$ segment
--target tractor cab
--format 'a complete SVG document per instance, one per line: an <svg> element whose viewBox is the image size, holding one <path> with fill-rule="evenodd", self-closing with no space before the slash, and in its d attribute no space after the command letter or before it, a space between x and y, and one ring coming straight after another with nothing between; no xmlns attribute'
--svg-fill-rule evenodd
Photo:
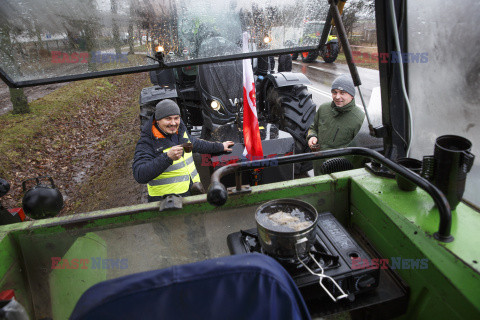
<svg viewBox="0 0 480 320"><path fill-rule="evenodd" d="M479 6L476 0L467 0L461 5L439 1L377 0L370 3L374 8L377 37L380 88L375 89L381 116L366 115L365 132L375 142L375 148L356 145L340 149L312 152L300 148L316 107L309 92L312 84L302 73L288 72L266 73L256 93L259 117L266 120L265 132L277 127L278 135L268 140L272 149L264 152L281 156L239 162L227 161L211 172L208 193L183 198L169 196L160 201L55 217L47 217L0 226L0 310L14 306L23 319L83 319L116 317L157 319L162 317L237 318L318 318L337 314L350 319L480 319L480 238L479 165L480 141L478 104L479 62L472 54L480 48L478 29ZM354 83L361 94L362 87L340 15L345 1L218 1L214 0L110 1L5 0L0 7L0 78L11 87L16 88L149 71L153 86L143 89L140 98L140 119L148 119L148 109L164 98L174 99L182 105L182 118L194 129L218 118L229 120L210 133L224 135L216 129L236 125L233 116L241 84L237 79L240 61L323 50L334 22ZM319 176L290 179L294 166L319 159L332 159L330 170ZM301 45L301 34L294 31L307 20L326 21L317 43ZM259 170L276 181L254 184L243 173ZM361 168L345 168L340 159L349 155L367 159ZM215 25L214 32L198 43L201 22ZM252 42L247 52L239 42L246 32ZM8 192L7 184L0 180L0 196ZM40 186L44 192L55 192L53 184ZM184 20L200 11L203 19ZM286 144L274 143L282 140L281 132L287 133ZM290 168L283 178L277 169ZM271 40L266 46L262 41L268 35ZM155 50L163 40L163 50ZM232 15L241 23L235 25Z"/></svg>

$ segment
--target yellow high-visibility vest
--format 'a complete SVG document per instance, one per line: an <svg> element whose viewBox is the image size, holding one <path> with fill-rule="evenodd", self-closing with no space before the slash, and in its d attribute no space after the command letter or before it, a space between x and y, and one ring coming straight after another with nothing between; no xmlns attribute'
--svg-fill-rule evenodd
<svg viewBox="0 0 480 320"><path fill-rule="evenodd" d="M181 194L186 192L189 190L190 182L190 177L193 182L200 182L200 178L195 166L192 152L184 152L184 154L180 159L176 160L162 173L148 183L148 192L150 196L162 196L168 194ZM167 148L162 152L166 153L172 148ZM184 138L189 139L186 131L184 134Z"/></svg>

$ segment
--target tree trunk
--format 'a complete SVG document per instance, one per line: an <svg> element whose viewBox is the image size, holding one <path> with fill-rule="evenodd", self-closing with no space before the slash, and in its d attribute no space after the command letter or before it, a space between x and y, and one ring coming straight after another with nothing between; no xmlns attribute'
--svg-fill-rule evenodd
<svg viewBox="0 0 480 320"><path fill-rule="evenodd" d="M92 26L88 25L85 25L84 29L85 39L85 45L86 51L90 53L89 56L87 67L89 72L97 71L97 65L98 61L95 61L97 60L92 58L95 53L96 46L95 39L95 31L94 31Z"/></svg>
<svg viewBox="0 0 480 320"><path fill-rule="evenodd" d="M119 28L117 24L115 19L118 9L118 7L117 0L111 0L111 11L113 15L112 22L112 26L113 42L116 54L119 58L121 55L121 46L122 44L120 39L120 35Z"/></svg>
<svg viewBox="0 0 480 320"><path fill-rule="evenodd" d="M128 54L134 54L134 34L133 19L134 13L132 0L130 3L130 17L128 29L128 40L129 50Z"/></svg>
<svg viewBox="0 0 480 320"><path fill-rule="evenodd" d="M128 30L128 34L129 54L134 54L134 31L133 24L130 22Z"/></svg>
<svg viewBox="0 0 480 320"><path fill-rule="evenodd" d="M44 49L43 45L43 41L41 37L41 30L39 29L37 25L34 26L35 31L35 35L37 39L37 42L35 44L37 51L41 51L39 50Z"/></svg>
<svg viewBox="0 0 480 320"><path fill-rule="evenodd" d="M115 21L114 19L112 22L113 23L112 27L113 39L114 46L116 55L119 57L121 56L121 47L122 43L121 43L119 30L118 26Z"/></svg>
<svg viewBox="0 0 480 320"><path fill-rule="evenodd" d="M10 27L7 25L0 25L0 57L5 64L5 69L12 77L14 79L23 75L17 66L13 57L13 47L10 38ZM30 111L27 98L24 93L24 89L14 88L9 88L10 93L10 97L13 105L13 113L16 114L25 113L29 113Z"/></svg>
<svg viewBox="0 0 480 320"><path fill-rule="evenodd" d="M10 93L10 97L13 105L13 109L12 113L15 114L21 114L30 113L30 111L27 98L24 93L24 89L22 88L9 88Z"/></svg>

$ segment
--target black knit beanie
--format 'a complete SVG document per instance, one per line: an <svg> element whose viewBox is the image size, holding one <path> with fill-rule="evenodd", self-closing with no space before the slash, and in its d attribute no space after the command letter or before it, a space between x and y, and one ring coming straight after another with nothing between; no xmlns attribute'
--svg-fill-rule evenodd
<svg viewBox="0 0 480 320"><path fill-rule="evenodd" d="M333 81L332 86L332 91L333 89L337 89L348 92L352 97L355 97L355 87L352 79L350 75L342 74Z"/></svg>
<svg viewBox="0 0 480 320"><path fill-rule="evenodd" d="M174 115L180 115L180 110L177 104L173 101L169 99L166 99L161 101L156 105L155 114L155 120L160 120L166 117Z"/></svg>

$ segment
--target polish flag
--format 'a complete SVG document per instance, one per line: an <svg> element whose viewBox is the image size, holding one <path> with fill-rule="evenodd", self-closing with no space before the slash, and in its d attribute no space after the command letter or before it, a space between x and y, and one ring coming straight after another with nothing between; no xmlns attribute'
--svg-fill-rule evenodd
<svg viewBox="0 0 480 320"><path fill-rule="evenodd" d="M263 159L263 152L260 135L256 106L255 87L251 59L244 59L243 62L243 129L245 148L243 155L253 160ZM243 52L248 52L248 40L249 36L247 32L243 32Z"/></svg>

